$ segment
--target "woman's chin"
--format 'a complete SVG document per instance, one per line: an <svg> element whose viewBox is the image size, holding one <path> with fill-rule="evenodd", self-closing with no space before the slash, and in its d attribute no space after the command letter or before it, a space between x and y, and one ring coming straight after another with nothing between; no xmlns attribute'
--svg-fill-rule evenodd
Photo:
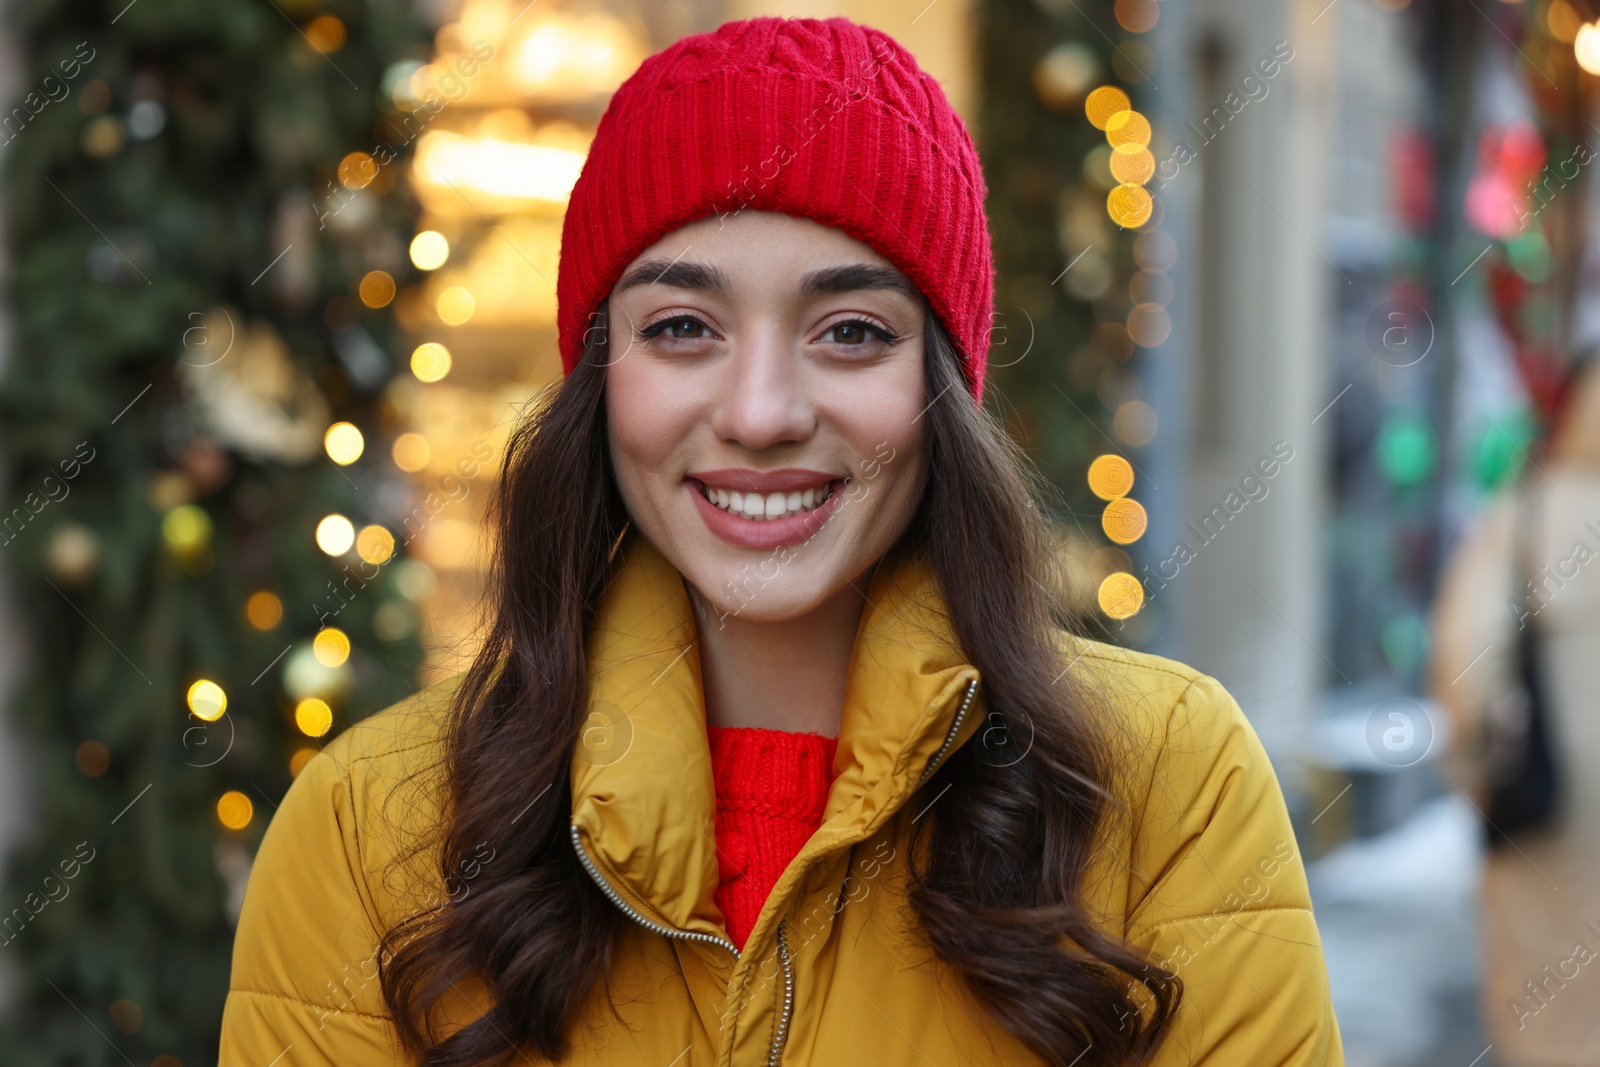
<svg viewBox="0 0 1600 1067"><path fill-rule="evenodd" d="M801 562L797 559L781 566L764 554L755 562L735 567L711 566L680 569L698 594L703 612L709 613L715 625L720 628L736 621L764 623L786 622L809 614L830 598L846 582L839 569L816 561Z"/></svg>

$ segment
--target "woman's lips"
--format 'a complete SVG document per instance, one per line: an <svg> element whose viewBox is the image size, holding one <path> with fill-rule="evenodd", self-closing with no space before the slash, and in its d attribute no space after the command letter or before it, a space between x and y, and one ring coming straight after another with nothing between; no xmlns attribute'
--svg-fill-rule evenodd
<svg viewBox="0 0 1600 1067"><path fill-rule="evenodd" d="M832 491L828 499L810 510L770 520L749 519L723 510L710 502L703 494L699 483L687 478L683 484L708 527L716 536L731 544L744 548L767 549L803 542L815 534L837 510L849 478L828 483Z"/></svg>

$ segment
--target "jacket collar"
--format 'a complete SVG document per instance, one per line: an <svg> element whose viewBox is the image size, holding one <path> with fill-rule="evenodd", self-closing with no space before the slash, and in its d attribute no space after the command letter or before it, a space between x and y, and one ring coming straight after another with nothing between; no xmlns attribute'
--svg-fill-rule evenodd
<svg viewBox="0 0 1600 1067"><path fill-rule="evenodd" d="M713 897L719 880L714 835L715 796L709 758L696 621L683 577L649 540L631 528L622 542L623 559L605 592L588 638L589 716L571 762L572 814L575 842L613 892L648 921L723 940L727 935ZM866 838L904 803L935 756L952 750L972 735L984 715L979 700L966 700L979 674L958 649L932 569L904 555L875 569L853 647L835 759L836 774L819 829L799 858ZM960 728L945 748L953 724Z"/></svg>

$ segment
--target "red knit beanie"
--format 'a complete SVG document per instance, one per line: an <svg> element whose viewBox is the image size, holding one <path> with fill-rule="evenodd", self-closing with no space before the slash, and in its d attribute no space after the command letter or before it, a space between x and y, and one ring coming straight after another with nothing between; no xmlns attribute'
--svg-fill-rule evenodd
<svg viewBox="0 0 1600 1067"><path fill-rule="evenodd" d="M662 236L692 221L751 209L783 212L832 226L875 249L915 282L956 344L970 391L981 402L993 307L993 265L984 202L986 188L971 136L935 81L890 36L839 17L825 20L765 17L726 23L712 33L686 38L648 59L616 92L603 116L564 217L559 267L558 331L565 373L577 366L590 320L628 263Z"/></svg>

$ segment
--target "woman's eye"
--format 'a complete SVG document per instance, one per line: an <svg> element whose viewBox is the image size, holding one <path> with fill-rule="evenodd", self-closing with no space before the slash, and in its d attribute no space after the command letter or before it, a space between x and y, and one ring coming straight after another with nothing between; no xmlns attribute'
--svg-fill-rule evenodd
<svg viewBox="0 0 1600 1067"><path fill-rule="evenodd" d="M685 316L666 319L653 324L641 331L645 339L665 335L673 339L699 339L708 336L705 324L699 320L692 317Z"/></svg>
<svg viewBox="0 0 1600 1067"><path fill-rule="evenodd" d="M863 321L852 320L834 324L823 334L823 340L848 346L855 346L867 343L875 338L888 342L894 339L887 331Z"/></svg>

